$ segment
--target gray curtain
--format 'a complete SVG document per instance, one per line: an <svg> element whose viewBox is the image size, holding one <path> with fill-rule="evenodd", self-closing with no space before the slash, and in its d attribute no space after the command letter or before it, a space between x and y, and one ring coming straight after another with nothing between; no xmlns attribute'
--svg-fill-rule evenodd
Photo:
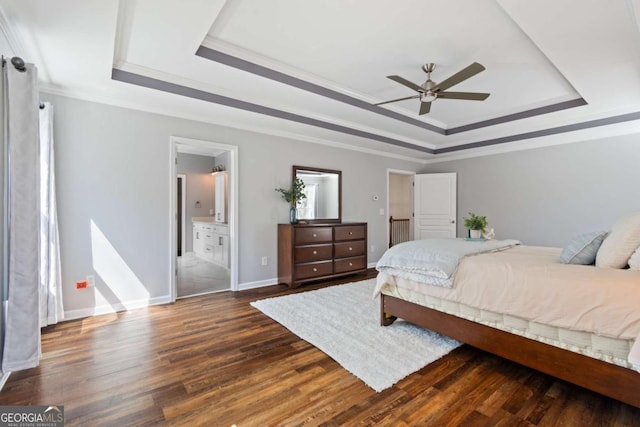
<svg viewBox="0 0 640 427"><path fill-rule="evenodd" d="M62 285L60 263L59 236L57 217L55 185L53 125L53 107L48 101L41 106L39 115L40 131L40 256L40 327L56 323L64 318L62 299Z"/></svg>
<svg viewBox="0 0 640 427"><path fill-rule="evenodd" d="M7 259L3 264L3 278L4 300L4 339L2 343L2 358L0 371L7 372L30 368L38 365L40 356L39 293L39 266L40 188L39 147L39 106L37 90L37 69L29 63L24 71L20 71L8 62L3 66L4 120L4 139L6 160L4 170L4 210L6 214L4 238L7 242L3 256Z"/></svg>

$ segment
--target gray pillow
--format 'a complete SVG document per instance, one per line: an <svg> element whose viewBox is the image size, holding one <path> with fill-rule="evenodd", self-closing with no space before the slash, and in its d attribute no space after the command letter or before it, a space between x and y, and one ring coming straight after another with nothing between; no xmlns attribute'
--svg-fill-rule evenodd
<svg viewBox="0 0 640 427"><path fill-rule="evenodd" d="M608 232L604 231L597 231L583 234L573 238L563 250L560 257L560 262L568 264L590 265L595 263L597 253Z"/></svg>

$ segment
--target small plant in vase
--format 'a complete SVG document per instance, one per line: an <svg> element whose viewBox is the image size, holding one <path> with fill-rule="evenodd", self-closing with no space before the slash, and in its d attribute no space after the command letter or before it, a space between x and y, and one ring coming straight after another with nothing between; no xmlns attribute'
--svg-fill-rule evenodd
<svg viewBox="0 0 640 427"><path fill-rule="evenodd" d="M469 217L464 217L464 224L465 228L470 229L470 238L481 238L483 234L486 230L488 224L486 216L480 216L476 215L472 212L469 212Z"/></svg>
<svg viewBox="0 0 640 427"><path fill-rule="evenodd" d="M294 224L298 223L297 212L297 206L300 201L306 198L306 196L304 192L305 186L304 182L299 178L295 178L292 186L290 189L276 188L275 191L281 193L284 200L290 204L290 223Z"/></svg>

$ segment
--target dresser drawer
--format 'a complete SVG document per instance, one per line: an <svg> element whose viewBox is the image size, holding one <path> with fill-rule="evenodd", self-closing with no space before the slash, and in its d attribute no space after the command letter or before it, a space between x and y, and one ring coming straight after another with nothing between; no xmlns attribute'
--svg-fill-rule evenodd
<svg viewBox="0 0 640 427"><path fill-rule="evenodd" d="M335 240L337 241L348 240L365 239L365 226L361 225L355 226L347 226L335 227Z"/></svg>
<svg viewBox="0 0 640 427"><path fill-rule="evenodd" d="M309 244L325 242L330 242L333 240L332 231L332 227L311 227L309 228L302 228L296 229L295 234L295 244Z"/></svg>
<svg viewBox="0 0 640 427"><path fill-rule="evenodd" d="M295 264L295 276L297 280L323 276L328 275L333 273L333 262L329 260L330 261L319 262L304 264Z"/></svg>
<svg viewBox="0 0 640 427"><path fill-rule="evenodd" d="M366 268L366 264L364 255L359 257L339 259L334 262L334 273L341 273L345 272L352 271L362 270Z"/></svg>
<svg viewBox="0 0 640 427"><path fill-rule="evenodd" d="M337 258L353 257L356 256L364 255L366 249L364 240L357 241L336 243L334 245L334 257Z"/></svg>
<svg viewBox="0 0 640 427"><path fill-rule="evenodd" d="M300 262L318 261L327 260L331 260L333 256L333 248L331 244L322 244L324 245L301 246L294 248L295 254L295 262L299 263Z"/></svg>
<svg viewBox="0 0 640 427"><path fill-rule="evenodd" d="M221 235L229 235L229 229L227 225L223 225L217 224L219 225L214 225L210 226L212 232Z"/></svg>

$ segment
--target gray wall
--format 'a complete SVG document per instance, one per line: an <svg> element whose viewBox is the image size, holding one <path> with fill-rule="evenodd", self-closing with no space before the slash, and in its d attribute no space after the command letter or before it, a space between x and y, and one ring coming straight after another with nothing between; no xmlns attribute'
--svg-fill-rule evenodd
<svg viewBox="0 0 640 427"><path fill-rule="evenodd" d="M214 202L215 182L214 177L210 173L214 165L219 164L218 159L213 157L183 153L178 153L178 162L176 167L177 173L186 175L186 214L185 222L186 245L185 252L193 251L192 217L202 217L213 216L209 211L214 209ZM200 208L195 205L198 201Z"/></svg>
<svg viewBox="0 0 640 427"><path fill-rule="evenodd" d="M377 262L386 244L386 215L379 215L379 209L385 207L386 169L419 170L420 164L277 137L46 94L41 96L55 105L56 162L63 287L65 310L76 310L76 315L104 305L118 306L133 301L160 301L169 295L170 262L169 253L170 223L170 135L206 140L238 146L239 221L238 228L239 263L238 268L240 285L277 278L277 223L288 221L288 206L274 189L290 185L292 164L343 170L343 221L366 221L369 225L369 238L376 251L369 253L369 262ZM96 289L74 290L74 283L89 274L96 274ZM261 266L261 256L268 256L268 266ZM378 201L371 200L374 194L381 196Z"/></svg>
<svg viewBox="0 0 640 427"><path fill-rule="evenodd" d="M498 238L516 238L527 244L562 247L575 235L585 232L610 228L617 218L630 212L640 210L640 135L636 134L530 150L428 165L422 172L457 172L458 198L458 236L466 235L461 219L470 211L487 216L489 227L494 227Z"/></svg>

